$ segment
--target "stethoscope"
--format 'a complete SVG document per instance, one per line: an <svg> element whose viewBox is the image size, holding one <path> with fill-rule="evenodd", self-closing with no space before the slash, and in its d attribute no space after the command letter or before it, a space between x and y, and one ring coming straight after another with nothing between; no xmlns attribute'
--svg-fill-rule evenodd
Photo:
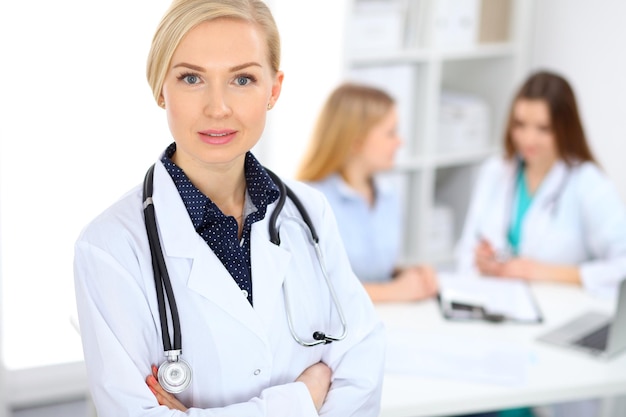
<svg viewBox="0 0 626 417"><path fill-rule="evenodd" d="M521 179L524 174L525 167L525 163L520 156L516 156L516 166L510 184L509 194L505 208L507 217L509 220L506 230L508 231L513 220L514 213L513 208L515 204L515 193ZM548 211L549 215L553 219L558 211L560 200L571 176L571 168L566 167L562 178L555 191L545 198L543 205L543 209ZM505 248L496 251L496 259L502 262L511 258L514 254L513 249L507 244ZM478 238L483 240L483 236L479 233Z"/></svg>
<svg viewBox="0 0 626 417"><path fill-rule="evenodd" d="M154 164L148 170L145 177L143 187L143 203L145 220L152 260L163 344L166 360L158 367L158 380L162 387L170 393L179 393L183 391L190 385L192 377L192 370L188 363L181 359L182 354L180 320L172 287L162 251L157 228L154 207L152 198L153 190ZM312 335L312 340L306 340L298 336L294 329L289 298L283 282L283 292L288 326L292 336L296 342L305 347L309 347L343 340L347 334L346 320L332 284L327 273L319 244L319 239L308 212L292 190L284 184L280 178L270 170L265 169L279 189L280 193L276 206L269 219L269 231L270 241L276 245L280 246L280 238L276 222L287 198L293 202L309 232L309 236L316 253L316 257L340 320L342 328L342 334L336 337L321 331L315 331ZM169 332L167 308L165 304L166 296L168 303L174 337L172 343Z"/></svg>

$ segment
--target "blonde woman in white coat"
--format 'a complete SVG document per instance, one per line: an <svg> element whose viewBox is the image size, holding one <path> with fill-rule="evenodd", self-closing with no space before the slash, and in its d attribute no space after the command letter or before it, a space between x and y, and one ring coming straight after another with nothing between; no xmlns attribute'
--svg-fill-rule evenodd
<svg viewBox="0 0 626 417"><path fill-rule="evenodd" d="M514 99L505 136L505 155L486 162L480 171L469 209L462 237L457 248L459 267L462 272L472 271L491 276L514 277L529 280L548 280L579 285L597 294L611 295L615 293L618 283L626 277L626 209L614 186L594 160L585 138L573 91L565 79L555 73L539 72L529 77Z"/></svg>
<svg viewBox="0 0 626 417"><path fill-rule="evenodd" d="M268 113L279 99L283 78L280 66L280 43L275 23L267 6L260 0L175 0L156 31L148 61L148 78L156 103L165 109L173 141L155 164L152 198L145 200L139 184L86 227L76 243L75 268L76 296L87 371L92 395L99 417L140 416L252 417L377 416L380 408L385 344L382 326L363 287L352 272L330 208L322 194L305 185L290 181L289 186L304 206L319 237L320 263L307 226L302 226L304 216L296 208L292 197L279 209L280 196L287 195L249 151L260 139ZM144 222L144 205L146 216L154 209L158 236L180 320L180 332L176 331L173 312L163 330L158 304L151 252ZM190 386L183 390L183 366L177 360L170 376L178 392L173 393L156 367L165 361L164 350L180 351L192 370ZM314 344L313 330L337 337L333 343L302 346L297 339ZM271 243L268 224L276 213L280 244ZM167 329L174 333L174 349L165 348ZM332 285L324 279L324 265ZM183 343L178 348L176 333Z"/></svg>

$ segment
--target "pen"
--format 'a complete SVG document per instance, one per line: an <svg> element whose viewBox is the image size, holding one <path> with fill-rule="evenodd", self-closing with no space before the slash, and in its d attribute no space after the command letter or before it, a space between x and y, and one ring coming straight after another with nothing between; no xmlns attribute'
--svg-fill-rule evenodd
<svg viewBox="0 0 626 417"><path fill-rule="evenodd" d="M511 252L508 247L501 249L494 249L489 240L485 237L479 231L476 236L479 241L487 244L491 248L493 253L493 257L496 262L502 263L511 260L512 256Z"/></svg>

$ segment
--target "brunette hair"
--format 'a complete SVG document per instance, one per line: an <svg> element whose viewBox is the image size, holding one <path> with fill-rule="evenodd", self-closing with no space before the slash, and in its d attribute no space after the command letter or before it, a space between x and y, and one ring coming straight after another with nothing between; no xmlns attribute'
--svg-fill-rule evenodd
<svg viewBox="0 0 626 417"><path fill-rule="evenodd" d="M505 155L509 158L514 158L516 151L511 134L514 123L513 109L518 100L540 100L546 103L549 109L551 128L555 138L557 150L560 158L564 160L568 165L588 161L595 162L595 159L588 145L579 113L574 92L567 80L558 74L546 71L539 71L534 73L526 80L517 93L512 103L509 115L505 136Z"/></svg>

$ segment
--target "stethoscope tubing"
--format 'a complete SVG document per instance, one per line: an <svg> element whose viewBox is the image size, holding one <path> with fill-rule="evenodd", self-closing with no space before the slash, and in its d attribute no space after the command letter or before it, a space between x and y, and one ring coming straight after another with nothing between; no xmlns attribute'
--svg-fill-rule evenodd
<svg viewBox="0 0 626 417"><path fill-rule="evenodd" d="M154 206L152 198L155 164L148 169L144 180L143 193L143 205L146 229L151 253L163 345L167 361L159 367L159 377L172 373L173 381L162 381L163 387L169 392L174 393L181 392L189 385L191 378L191 368L179 358L182 353L182 345L179 313L159 238ZM285 185L277 175L267 169L266 170L279 189L279 198L269 220L269 233L271 242L278 246L280 245L280 238L277 225L278 218L288 197L296 207L309 231L318 261L332 300L338 313L342 328L342 334L336 337L317 330L312 336L314 341L308 342L298 336L293 326L290 302L287 294L288 290L283 282L283 295L285 302L287 321L292 336L296 342L305 347L309 347L343 340L347 334L347 326L344 314L331 281L326 270L319 244L319 238L308 213L304 206L291 189ZM166 301L169 305L170 317L172 321L173 343L170 337ZM181 371L186 377L180 378Z"/></svg>
<svg viewBox="0 0 626 417"><path fill-rule="evenodd" d="M152 258L153 269L160 319L163 344L165 351L180 350L182 345L180 323L177 306L172 287L171 282L164 259L156 225L156 220L152 198L154 165L152 165L148 171L144 183L144 211L145 221ZM167 296L167 300L169 305L174 337L173 344L170 339L164 289Z"/></svg>
<svg viewBox="0 0 626 417"><path fill-rule="evenodd" d="M342 327L342 334L337 337L318 331L314 332L313 337L314 341L308 342L299 337L296 332L293 323L291 311L291 306L288 295L288 289L284 287L283 294L285 306L288 326L295 341L301 345L306 347L310 347L342 340L347 336L347 323L342 309L331 281L330 281L319 245L319 237L311 219L306 209L303 204L293 191L288 187L284 183L278 176L269 169L265 168L267 172L278 187L280 192L280 197L275 208L270 217L269 226L269 231L270 239L275 245L280 246L280 237L278 232L277 221L279 215L285 203L287 197L290 199L298 211L309 231L312 245L313 245L320 268L333 302L336 308Z"/></svg>

